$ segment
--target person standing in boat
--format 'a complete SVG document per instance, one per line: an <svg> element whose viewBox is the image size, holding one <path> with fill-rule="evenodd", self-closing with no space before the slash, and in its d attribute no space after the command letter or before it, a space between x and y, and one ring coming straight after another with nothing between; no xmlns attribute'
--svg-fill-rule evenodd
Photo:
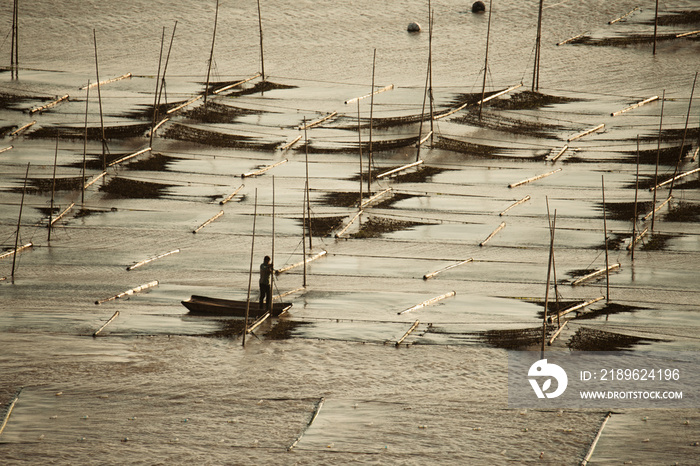
<svg viewBox="0 0 700 466"><path fill-rule="evenodd" d="M265 255L263 263L260 266L260 273L259 284L260 290L259 305L259 309L263 310L263 302L264 300L266 305L265 309L271 310L272 294L272 286L271 281L273 269L273 265L271 263L271 258Z"/></svg>

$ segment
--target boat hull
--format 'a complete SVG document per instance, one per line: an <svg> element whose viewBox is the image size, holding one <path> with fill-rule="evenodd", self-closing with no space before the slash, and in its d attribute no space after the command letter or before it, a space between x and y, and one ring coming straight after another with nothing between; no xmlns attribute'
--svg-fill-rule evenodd
<svg viewBox="0 0 700 466"><path fill-rule="evenodd" d="M204 296L192 295L190 299L181 303L188 309L190 314L201 315L228 316L245 317L248 304L246 301L206 297ZM273 304L272 315L277 316L285 312L292 307L292 303L282 303L278 302ZM265 314L266 310L259 310L257 302L251 301L248 312L248 317L254 319Z"/></svg>

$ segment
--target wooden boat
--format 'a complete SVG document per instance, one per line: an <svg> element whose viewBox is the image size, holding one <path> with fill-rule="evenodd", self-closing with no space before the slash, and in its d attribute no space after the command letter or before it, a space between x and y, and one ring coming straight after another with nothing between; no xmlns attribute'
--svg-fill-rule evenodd
<svg viewBox="0 0 700 466"><path fill-rule="evenodd" d="M247 302L243 300L233 300L192 295L190 299L186 301L182 301L182 304L188 309L190 314L201 315L245 317ZM278 316L292 307L292 303L273 302L272 316ZM260 310L257 302L250 301L249 318L255 319L265 314L266 310Z"/></svg>

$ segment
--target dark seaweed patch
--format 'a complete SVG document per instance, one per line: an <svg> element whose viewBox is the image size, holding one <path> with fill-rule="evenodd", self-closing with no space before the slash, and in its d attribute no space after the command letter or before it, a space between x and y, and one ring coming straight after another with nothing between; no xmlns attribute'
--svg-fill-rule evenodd
<svg viewBox="0 0 700 466"><path fill-rule="evenodd" d="M57 132L61 139L84 139L86 134L84 127L61 126L52 126L39 128L29 133L29 138L47 138L56 139ZM141 123L139 124L133 124L117 125L104 128L104 137L106 140L115 139L121 139L141 136L150 129L150 123ZM87 138L91 140L102 140L102 128L98 127L87 127Z"/></svg>
<svg viewBox="0 0 700 466"><path fill-rule="evenodd" d="M310 153L358 153L360 145L358 142L346 143L327 144L321 145L322 144L315 145L312 141L307 144L302 144L294 148L295 151L300 152L308 151ZM417 135L412 137L404 138L381 140L376 140L372 142L372 152L390 151L396 149L414 145L419 141ZM361 145L363 153L369 152L369 142L363 142Z"/></svg>
<svg viewBox="0 0 700 466"><path fill-rule="evenodd" d="M700 205L686 202L681 202L672 207L670 211L664 216L664 221L679 222L695 222L700 221Z"/></svg>
<svg viewBox="0 0 700 466"><path fill-rule="evenodd" d="M359 231L349 236L357 239L364 238L375 238L379 237L383 234L401 230L409 229L423 224L424 223L405 221L385 218L371 217L368 220L361 224Z"/></svg>
<svg viewBox="0 0 700 466"><path fill-rule="evenodd" d="M235 96L248 95L257 93L261 93L273 90L278 90L293 89L297 87L297 86L288 85L276 83L269 81L260 81L253 86L248 88L233 90L230 92L226 91L228 96ZM224 86L218 85L215 87L218 89ZM232 85L235 82L231 82Z"/></svg>
<svg viewBox="0 0 700 466"><path fill-rule="evenodd" d="M29 178L27 181L26 192L29 194L42 194L51 193L54 188L53 178ZM68 177L66 178L56 178L55 183L55 191L66 191L81 190L81 177ZM12 191L21 193L23 191L23 187L17 187L12 189Z"/></svg>
<svg viewBox="0 0 700 466"><path fill-rule="evenodd" d="M189 119L201 122L210 123L231 123L235 121L237 117L254 114L260 114L265 112L257 110L253 110L236 107L213 102L208 102L206 106L202 105L186 112L184 116Z"/></svg>
<svg viewBox="0 0 700 466"><path fill-rule="evenodd" d="M316 236L328 236L335 230L341 227L343 220L347 217L337 216L332 217L313 217L309 220L307 219L312 234ZM303 223L303 219L299 221Z"/></svg>
<svg viewBox="0 0 700 466"><path fill-rule="evenodd" d="M307 322L294 321L285 319L280 321L275 325L273 325L271 329L265 334L265 337L270 340L284 340L292 338L294 331L301 327L311 324Z"/></svg>
<svg viewBox="0 0 700 466"><path fill-rule="evenodd" d="M617 351L630 349L638 345L645 345L654 342L663 341L658 339L644 338L616 333L582 327L580 327L567 343L568 348L577 351Z"/></svg>
<svg viewBox="0 0 700 466"><path fill-rule="evenodd" d="M145 159L130 162L125 166L130 170L153 171L167 171L168 165L177 159L174 157L168 156L161 153L153 153L152 156Z"/></svg>
<svg viewBox="0 0 700 466"><path fill-rule="evenodd" d="M634 202L606 202L605 207L607 218L611 220L626 220L631 221L634 217ZM643 202L637 201L637 216L644 215L652 209L652 201L645 201ZM602 210L602 202L597 204L598 209Z"/></svg>
<svg viewBox="0 0 700 466"><path fill-rule="evenodd" d="M118 177L111 179L108 183L100 187L100 191L104 192L115 198L146 198L151 199L160 198L171 185L147 182Z"/></svg>
<svg viewBox="0 0 700 466"><path fill-rule="evenodd" d="M480 120L478 110L474 109L460 117L452 120L453 122L492 129L517 134L525 135L547 139L554 139L557 137L554 133L570 129L560 125L554 125L527 121L504 117L501 115L491 113L487 114L483 114Z"/></svg>
<svg viewBox="0 0 700 466"><path fill-rule="evenodd" d="M489 107L501 110L527 110L541 108L558 104L582 101L580 99L550 95L526 90L521 92L509 94L507 97L494 99L488 102Z"/></svg>
<svg viewBox="0 0 700 466"><path fill-rule="evenodd" d="M442 149L478 157L492 157L500 150L504 149L492 146L476 144L440 136L435 143L434 147Z"/></svg>
<svg viewBox="0 0 700 466"><path fill-rule="evenodd" d="M168 127L163 136L167 138L188 141L212 146L223 147L229 147L249 149L273 150L281 142L263 142L252 137L216 132L175 123Z"/></svg>
<svg viewBox="0 0 700 466"><path fill-rule="evenodd" d="M584 312L578 313L575 318L579 320L594 319L601 316L606 316L623 313L631 313L644 308L636 306L626 305L615 303L608 303L601 308L591 310Z"/></svg>
<svg viewBox="0 0 700 466"><path fill-rule="evenodd" d="M542 327L535 328L504 330L490 330L483 333L482 338L487 345L497 348L516 350L541 345L542 339ZM546 333L548 337L556 327L548 324Z"/></svg>
<svg viewBox="0 0 700 466"><path fill-rule="evenodd" d="M700 24L700 11L686 10L682 10L680 11L674 11L664 14L659 15L657 20L659 26L668 26L694 24ZM653 25L655 21L648 21L647 24Z"/></svg>
<svg viewBox="0 0 700 466"><path fill-rule="evenodd" d="M668 147L660 149L640 150L639 153L639 164L655 165L657 161L657 152L658 156L659 165L670 166L675 166L678 162L681 151L681 146ZM621 159L620 162L631 163L637 163L637 151L629 151L624 159ZM687 157L692 148L690 145L686 144L683 149L683 157Z"/></svg>
<svg viewBox="0 0 700 466"><path fill-rule="evenodd" d="M666 249L668 242L676 236L672 235L659 234L657 233L646 239L643 238L643 245L638 249L645 251L657 251Z"/></svg>

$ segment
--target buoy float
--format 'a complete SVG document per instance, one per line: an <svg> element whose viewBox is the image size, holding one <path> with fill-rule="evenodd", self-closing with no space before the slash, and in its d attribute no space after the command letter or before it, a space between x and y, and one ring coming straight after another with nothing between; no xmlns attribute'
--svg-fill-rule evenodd
<svg viewBox="0 0 700 466"><path fill-rule="evenodd" d="M472 8L472 12L475 13L480 13L485 11L486 9L485 5L483 1L477 1L473 3Z"/></svg>
<svg viewBox="0 0 700 466"><path fill-rule="evenodd" d="M419 23L416 22L412 22L408 24L407 29L408 32L413 32L411 33L419 32L421 31L421 27Z"/></svg>

